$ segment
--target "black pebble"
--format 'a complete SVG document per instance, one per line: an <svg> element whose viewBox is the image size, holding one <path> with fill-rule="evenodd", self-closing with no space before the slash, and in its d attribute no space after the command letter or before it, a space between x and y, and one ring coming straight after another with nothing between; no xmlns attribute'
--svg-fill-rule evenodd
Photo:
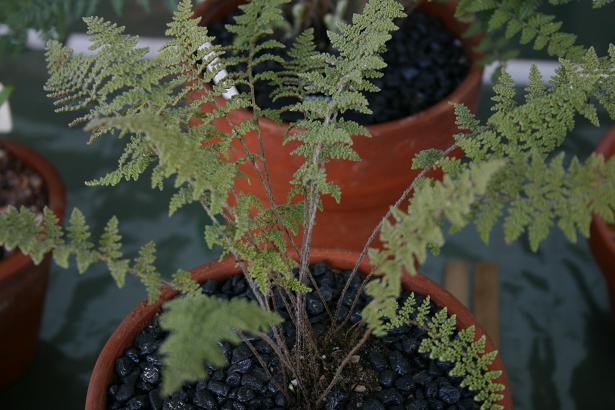
<svg viewBox="0 0 615 410"><path fill-rule="evenodd" d="M158 343L154 336L148 333L141 333L135 338L137 348L139 349L139 353L144 356L154 352L158 349Z"/></svg>
<svg viewBox="0 0 615 410"><path fill-rule="evenodd" d="M406 406L406 410L429 410L429 404L426 400L420 399L414 399L416 400L411 400Z"/></svg>
<svg viewBox="0 0 615 410"><path fill-rule="evenodd" d="M395 387L400 390L407 392L412 390L415 388L415 384L411 377L407 376L405 376L398 378L395 382Z"/></svg>
<svg viewBox="0 0 615 410"><path fill-rule="evenodd" d="M128 401L127 406L128 410L138 410L145 409L148 405L148 400L146 396L142 395L143 396L139 396L135 397Z"/></svg>
<svg viewBox="0 0 615 410"><path fill-rule="evenodd" d="M199 407L208 410L213 410L217 409L217 402L214 396L209 392L204 390L200 390L195 392L193 399L193 403Z"/></svg>
<svg viewBox="0 0 615 410"><path fill-rule="evenodd" d="M438 397L443 401L449 404L454 404L459 401L461 397L461 393L459 389L449 384L442 384L439 388L438 393Z"/></svg>
<svg viewBox="0 0 615 410"><path fill-rule="evenodd" d="M128 375L132 370L134 368L135 362L131 359L127 357L120 357L122 358L116 360L115 367L116 372L120 377L124 377Z"/></svg>
<svg viewBox="0 0 615 410"><path fill-rule="evenodd" d="M388 388L390 389L385 389L379 392L378 395L379 398L385 406L392 406L399 405L403 403L403 398L399 391L393 388Z"/></svg>
<svg viewBox="0 0 615 410"><path fill-rule="evenodd" d="M229 386L223 383L216 381L211 380L208 384L208 389L211 391L215 394L222 397L227 397L227 396L229 392Z"/></svg>
<svg viewBox="0 0 615 410"><path fill-rule="evenodd" d="M408 360L404 356L401 352L397 351L393 351L389 357L389 362L391 367L395 372L397 374L401 376L408 374L410 367Z"/></svg>
<svg viewBox="0 0 615 410"><path fill-rule="evenodd" d="M160 392L157 388L156 390L152 390L148 395L150 406L153 410L157 410L161 409L162 405L162 401L160 397Z"/></svg>
<svg viewBox="0 0 615 410"><path fill-rule="evenodd" d="M368 401L363 405L362 410L385 410L385 409L384 405L378 400L376 399L372 399Z"/></svg>
<svg viewBox="0 0 615 410"><path fill-rule="evenodd" d="M367 357L370 363L375 370L380 371L384 370L387 367L387 363L383 355L376 351L372 350L368 352Z"/></svg>
<svg viewBox="0 0 615 410"><path fill-rule="evenodd" d="M160 378L160 374L159 369L153 366L146 366L142 371L141 375L141 379L142 381L147 383L154 384L158 382Z"/></svg>
<svg viewBox="0 0 615 410"><path fill-rule="evenodd" d="M379 383L384 387L391 387L393 384L395 380L395 374L392 370L388 369L386 369L379 373Z"/></svg>
<svg viewBox="0 0 615 410"><path fill-rule="evenodd" d="M254 399L255 395L254 391L246 386L243 386L238 389L236 397L240 402L244 403L248 402L253 399Z"/></svg>
<svg viewBox="0 0 615 410"><path fill-rule="evenodd" d="M204 293L208 295L212 295L216 293L218 289L218 285L217 281L213 280L210 279L203 283L202 288Z"/></svg>
<svg viewBox="0 0 615 410"><path fill-rule="evenodd" d="M221 343L222 349L230 364L227 368L218 368L208 365L209 379L185 385L169 398L162 400L159 395L162 364L157 351L166 334L160 330L157 319L135 338L134 344L115 363L116 382L108 389L108 409L113 410L188 410L213 409L250 410L254 409L285 410L294 408L294 402L288 402L277 386L288 382L278 370L278 360L270 346L260 339L248 335L248 340L253 344L273 376L261 368L246 344L233 345L227 342ZM473 409L481 406L473 401L474 393L459 387L461 380L447 375L453 365L449 363L430 360L425 354L420 354L416 351L425 333L412 326L402 326L391 332L361 354L364 364L377 372L381 390L368 393L360 410L397 410L438 408ZM317 281L321 287L321 291L330 308L334 309L343 287L339 274L335 273L324 264L312 268L314 272L318 272ZM327 330L329 318L324 312L324 306L317 294L313 293L307 296L312 305L310 319L316 332ZM216 289L214 294L219 295L224 289L226 297L249 297L249 292L243 288L242 281L235 280L232 285L227 282L204 284L203 288ZM348 409L350 397L347 392L336 390L330 394L325 403L327 409ZM294 337L294 328L288 319L282 328L291 345ZM350 286L349 297L354 297L361 280L357 280ZM359 311L365 304L367 300L363 295L359 299ZM343 315L348 314L348 307L343 305Z"/></svg>
<svg viewBox="0 0 615 410"><path fill-rule="evenodd" d="M133 386L126 384L122 384L118 389L116 394L115 397L116 400L122 402L129 400L134 395L135 391Z"/></svg>
<svg viewBox="0 0 615 410"><path fill-rule="evenodd" d="M330 394L328 398L325 406L325 410L333 410L340 409L344 403L348 398L348 394L339 390L335 390Z"/></svg>

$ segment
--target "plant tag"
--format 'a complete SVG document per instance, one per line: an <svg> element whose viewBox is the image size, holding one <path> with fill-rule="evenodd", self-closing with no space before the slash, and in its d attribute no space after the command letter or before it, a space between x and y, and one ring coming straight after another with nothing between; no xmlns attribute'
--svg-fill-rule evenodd
<svg viewBox="0 0 615 410"><path fill-rule="evenodd" d="M7 133L12 131L13 126L12 122L12 118L9 104L8 99L4 103L0 103L0 133ZM0 85L0 96L3 90L5 89L1 82Z"/></svg>
<svg viewBox="0 0 615 410"><path fill-rule="evenodd" d="M226 100L230 100L234 96L238 95L238 90L234 86L224 91L223 96ZM225 68L218 72L214 78L214 82L217 84L229 75ZM208 71L215 71L217 65L221 64L219 58L215 58L212 62L208 64ZM208 42L199 47L199 49L210 49L212 46L212 44ZM210 52L205 58L207 59L211 54Z"/></svg>

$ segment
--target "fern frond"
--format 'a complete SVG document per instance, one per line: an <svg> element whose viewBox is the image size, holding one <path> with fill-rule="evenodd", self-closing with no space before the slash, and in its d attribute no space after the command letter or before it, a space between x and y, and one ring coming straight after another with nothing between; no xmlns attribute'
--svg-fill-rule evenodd
<svg viewBox="0 0 615 410"><path fill-rule="evenodd" d="M98 242L98 248L92 243L90 229L82 213L74 208L65 231L60 225L57 218L51 210L45 209L41 221L30 209L9 207L7 211L0 214L0 245L12 249L19 249L22 253L32 256L35 263L40 263L45 254L52 253L57 264L68 269L70 257L74 255L79 272L83 273L94 263L104 263L119 287L124 285L126 274L130 273L140 278L147 288L149 300L153 302L158 298L162 284L159 274L153 264L155 260L155 246L152 242L144 246L134 261L124 257L122 251L122 239L118 230L118 220L114 217L109 220Z"/></svg>
<svg viewBox="0 0 615 410"><path fill-rule="evenodd" d="M236 332L245 332L253 334L268 331L270 327L283 322L277 314L264 311L255 303L242 299L223 300L199 294L190 296L176 298L166 303L164 313L160 316L163 329L170 332L160 348L165 369L162 394L167 395L178 389L186 382L199 380L208 377L203 364L210 364L222 368L227 362L219 342L226 341L237 344L241 340Z"/></svg>
<svg viewBox="0 0 615 410"><path fill-rule="evenodd" d="M429 247L440 248L445 241L441 226L444 220L448 220L455 229L468 224L473 206L485 192L490 178L504 165L500 160L471 167L454 180L446 175L443 181L426 181L418 186L407 213L392 208L394 222L388 221L383 226L380 237L383 244L383 250L370 249L370 258L375 267L373 273L380 276L366 285L366 293L374 299L364 308L362 315L368 326L376 335L383 335L387 327L382 318L393 318L397 316L397 299L401 290L401 277L403 273L416 274L416 262L422 263L426 258ZM422 306L419 311L422 318L426 313Z"/></svg>
<svg viewBox="0 0 615 410"><path fill-rule="evenodd" d="M511 40L517 36L519 43L523 45L532 43L534 50L546 50L549 56L562 57L573 60L581 59L587 49L577 44L577 35L561 31L562 22L556 20L555 15L546 13L541 10L545 4L555 5L559 2L540 0L525 1L513 0L460 0L457 7L456 16L467 20L473 19L471 30L465 35L472 36L480 32L486 33L476 51L488 52L487 62L497 59L504 60L514 57L518 54L518 50L510 45ZM593 6L601 6L610 0L596 0Z"/></svg>

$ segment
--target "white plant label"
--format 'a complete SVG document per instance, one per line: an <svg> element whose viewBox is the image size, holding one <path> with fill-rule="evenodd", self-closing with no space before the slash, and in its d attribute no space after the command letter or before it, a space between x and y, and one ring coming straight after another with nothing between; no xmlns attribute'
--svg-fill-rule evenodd
<svg viewBox="0 0 615 410"><path fill-rule="evenodd" d="M13 126L11 113L8 100L0 106L0 133L7 133L12 131ZM0 83L0 93L4 87L3 87L2 83Z"/></svg>
<svg viewBox="0 0 615 410"><path fill-rule="evenodd" d="M223 96L226 100L230 100L233 96L239 95L237 90L234 86L224 91ZM229 75L225 68L218 72L214 78L214 82L217 84ZM213 71L217 69L220 62L219 58L215 58L213 61L208 64L209 71ZM210 43L205 43L198 48L201 49L210 49L213 45ZM206 54L205 59L211 58L211 53L207 55Z"/></svg>

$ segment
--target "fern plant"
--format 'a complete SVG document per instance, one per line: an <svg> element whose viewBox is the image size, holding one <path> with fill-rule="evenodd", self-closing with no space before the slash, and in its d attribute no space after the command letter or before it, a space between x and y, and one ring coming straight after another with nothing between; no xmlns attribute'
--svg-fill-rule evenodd
<svg viewBox="0 0 615 410"><path fill-rule="evenodd" d="M152 189L173 190L169 214L196 202L212 220L203 233L208 246L218 246L235 259L255 297L255 301L223 301L202 294L188 272L180 270L169 277L156 270L156 246L148 242L135 257L124 256L118 221L113 217L95 241L83 215L76 209L64 229L49 210L40 219L27 209L13 209L0 215L0 246L18 248L38 262L49 252L62 267L74 259L81 273L94 263L104 262L120 288L129 274L143 281L151 302L157 299L162 287L173 287L182 293L161 316L162 327L170 332L161 349L165 366L163 377L164 394L170 394L185 382L205 377L202 363L225 364L219 341L248 341L246 333L263 338L279 357L280 370L296 383L288 393L298 408L320 408L346 373L348 364L369 340L411 323L427 332L419 350L437 359L455 364L450 375L459 376L486 409L499 409L503 386L496 381L501 372L489 370L496 353L485 351L485 338L476 339L474 328L457 331L455 318L444 309L432 315L429 300L418 303L415 294L400 303L401 275L416 275L416 264L444 245L446 226L452 233L474 222L485 241L497 220L503 220L507 240L516 240L526 232L534 250L555 225L574 241L578 232L586 237L592 212L612 222L615 205L615 161L596 156L567 161L557 152L580 116L597 125L600 106L615 119L615 45L603 57L588 49L574 61L563 58L557 74L546 86L535 67L523 99L518 98L510 76L503 70L494 89L492 115L483 123L464 106L455 106L460 132L449 149L423 151L408 167L423 169L373 232L349 277L333 315L343 319L331 324L326 337L350 341L330 380L318 380L318 341L306 312L306 292L320 292L309 268L312 232L323 195L330 195L341 201L339 188L327 177L327 164L333 159L361 161L353 148L352 135L370 136L366 128L342 117L348 110L370 114L365 93L380 91L372 83L385 65L381 55L405 9L395 0L369 0L361 13L328 34L335 53L317 52L313 30L305 30L288 50L274 37L272 27L281 24L287 0L254 0L244 5L229 30L236 35L230 50L217 46L207 29L193 19L191 1L181 1L167 30L170 41L151 61L144 58L148 50L136 47L137 38L124 34L124 28L98 18L85 18L96 56L77 55L54 40L46 49L50 77L45 88L59 110L78 114L72 125L84 126L92 141L110 136L125 144L117 169L87 185L113 186L150 175ZM293 125L285 140L299 143L294 155L304 158L292 181L292 194L285 203L276 203L272 194L266 152L251 153L245 141L263 138L259 118L279 119L282 111L299 111L303 119ZM274 84L273 99L291 95L298 101L280 109L263 109L255 101L255 84L261 80ZM235 188L240 166L248 163L258 172L254 184L262 184L268 194L265 201ZM368 252L372 264L346 316L340 306ZM295 345L287 346L274 294L284 301L296 331ZM241 122L232 122L232 132L221 132L214 123L238 108L250 108L254 116ZM363 290L370 297L358 324L348 324ZM255 71L256 65L271 60L283 65L283 71ZM225 75L224 68L236 64L247 68L237 74ZM442 181L426 178L435 167L445 171ZM369 249L378 235L384 247ZM463 158L447 156L460 147ZM405 210L400 207L411 194L413 199ZM241 151L239 156L228 154L232 147ZM300 243L296 238L300 227L304 229ZM204 103L214 108L202 112Z"/></svg>
<svg viewBox="0 0 615 410"><path fill-rule="evenodd" d="M549 9L554 6L570 3L570 0L459 0L456 17L473 21L466 35L474 35L478 33L485 33L484 37L476 50L487 53L486 63L496 60L506 60L516 57L520 51L510 43L516 38L521 45L530 45L536 50L545 50L549 56L562 57L575 61L582 58L587 49L578 43L576 34L562 31L562 22L557 20L556 16L550 13ZM598 9L612 2L612 0L591 0L592 8Z"/></svg>

